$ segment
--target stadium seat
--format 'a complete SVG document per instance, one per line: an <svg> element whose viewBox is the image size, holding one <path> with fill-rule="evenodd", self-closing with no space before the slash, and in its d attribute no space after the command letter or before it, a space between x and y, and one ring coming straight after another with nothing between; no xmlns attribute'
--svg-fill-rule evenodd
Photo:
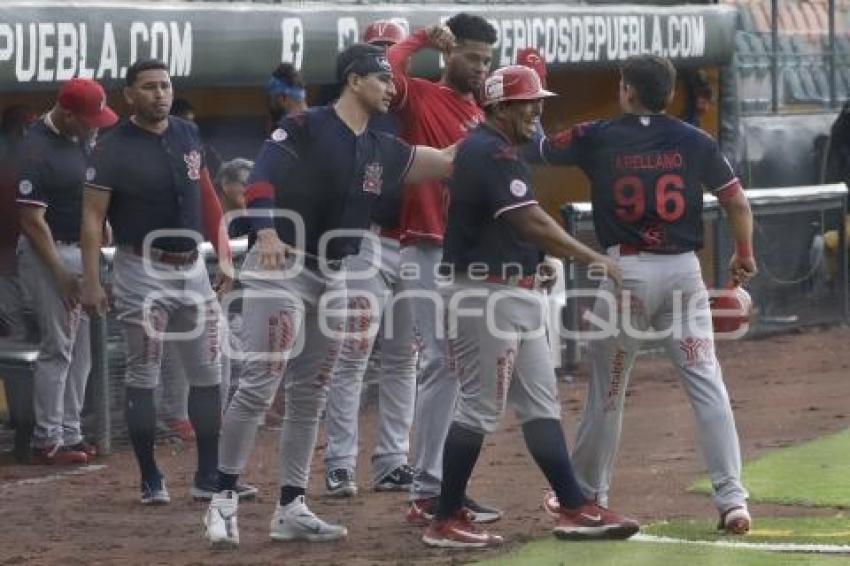
<svg viewBox="0 0 850 566"><path fill-rule="evenodd" d="M793 31L799 34L807 34L812 32L806 21L806 19L799 4L794 2L783 3L786 5L790 15L792 23Z"/></svg>
<svg viewBox="0 0 850 566"><path fill-rule="evenodd" d="M817 22L817 29L825 30L829 30L829 20L826 3L816 3L814 6Z"/></svg>
<svg viewBox="0 0 850 566"><path fill-rule="evenodd" d="M818 20L815 12L815 8L809 3L802 3L801 9L806 26L806 29L811 33L820 33L824 32L818 27Z"/></svg>
<svg viewBox="0 0 850 566"><path fill-rule="evenodd" d="M791 34L796 32L796 23L793 18L787 2L779 2L778 23L780 33Z"/></svg>
<svg viewBox="0 0 850 566"><path fill-rule="evenodd" d="M820 98L824 102L828 102L830 98L830 81L825 68L826 67L822 64L812 66L811 71L812 77L816 86L817 92Z"/></svg>
<svg viewBox="0 0 850 566"><path fill-rule="evenodd" d="M756 3L751 5L751 9L755 25L756 30L763 33L770 33L771 27L770 7L761 3Z"/></svg>
<svg viewBox="0 0 850 566"><path fill-rule="evenodd" d="M742 5L738 7L739 25L739 29L747 31L755 31L755 26L750 7Z"/></svg>

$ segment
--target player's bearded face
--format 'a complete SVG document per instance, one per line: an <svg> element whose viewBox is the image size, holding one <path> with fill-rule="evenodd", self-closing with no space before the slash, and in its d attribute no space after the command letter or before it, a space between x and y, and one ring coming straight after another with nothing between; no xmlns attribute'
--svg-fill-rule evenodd
<svg viewBox="0 0 850 566"><path fill-rule="evenodd" d="M173 101L173 92L171 82L168 74L165 70L154 69L141 72L133 85L125 90L125 95L137 115L149 121L160 121L167 118Z"/></svg>
<svg viewBox="0 0 850 566"><path fill-rule="evenodd" d="M479 91L490 70L492 55L492 49L489 44L479 41L460 41L451 51L447 63L447 79L451 86L462 93L475 93Z"/></svg>

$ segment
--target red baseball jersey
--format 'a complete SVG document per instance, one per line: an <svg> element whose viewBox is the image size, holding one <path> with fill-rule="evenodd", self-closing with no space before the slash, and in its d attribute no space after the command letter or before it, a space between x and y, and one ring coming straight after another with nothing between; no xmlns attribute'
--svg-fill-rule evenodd
<svg viewBox="0 0 850 566"><path fill-rule="evenodd" d="M483 112L473 96L460 94L443 83L410 77L407 73L408 61L414 53L428 44L427 30L420 30L406 40L391 47L388 53L397 92L393 105L399 124L399 137L412 145L424 145L442 149L459 141L484 118ZM390 231L387 235L399 238L403 245L424 241L441 245L446 226L447 188L440 180L406 186L403 197L399 229Z"/></svg>

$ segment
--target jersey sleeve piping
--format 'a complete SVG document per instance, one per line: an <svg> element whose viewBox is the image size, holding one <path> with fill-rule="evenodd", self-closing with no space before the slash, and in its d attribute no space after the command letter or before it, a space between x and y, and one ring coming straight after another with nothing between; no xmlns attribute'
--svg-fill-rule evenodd
<svg viewBox="0 0 850 566"><path fill-rule="evenodd" d="M512 204L499 209L493 214L493 218L496 219L504 213L511 210L521 208L532 205L537 205L539 201L533 200Z"/></svg>

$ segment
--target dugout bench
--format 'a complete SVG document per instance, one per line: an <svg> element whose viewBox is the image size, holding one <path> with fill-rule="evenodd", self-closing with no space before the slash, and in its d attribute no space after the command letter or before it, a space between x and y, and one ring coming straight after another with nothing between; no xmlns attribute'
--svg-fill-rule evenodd
<svg viewBox="0 0 850 566"><path fill-rule="evenodd" d="M33 396L33 373L35 362L38 356L38 346L32 343L7 340L1 340L0 345L0 379L4 381L9 411L9 420L14 429L14 456L20 462L25 462L29 460L30 448L30 440L34 425Z"/></svg>

